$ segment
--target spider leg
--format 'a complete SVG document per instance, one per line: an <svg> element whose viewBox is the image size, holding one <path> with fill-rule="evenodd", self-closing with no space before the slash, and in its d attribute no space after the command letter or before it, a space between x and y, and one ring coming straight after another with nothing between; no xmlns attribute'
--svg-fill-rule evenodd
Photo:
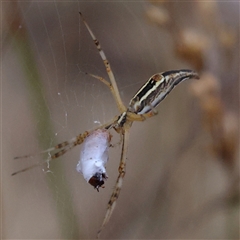
<svg viewBox="0 0 240 240"><path fill-rule="evenodd" d="M41 152L41 153L45 153L58 149L62 148L61 150L48 157L45 161L38 163L32 165L28 167L18 171L12 173L12 176L22 172L24 172L33 168L43 165L43 164L53 160L63 155L71 149L76 146L81 144L84 140L89 134L87 131L82 134L80 134L76 137L72 139L68 142L63 142L68 144L62 145L62 143L57 145L54 147L47 150ZM30 156L29 154L28 156ZM19 156L18 158L20 158ZM59 147L60 146L62 147Z"/></svg>
<svg viewBox="0 0 240 240"><path fill-rule="evenodd" d="M48 162L53 160L63 155L68 151L74 147L79 143L76 142L78 141L74 142L70 145L71 144L66 145L68 146L66 147L54 154L48 157L45 161L38 163L32 165L28 167L15 172L11 174L13 176L19 173L24 172L33 168L43 165L44 163L48 163Z"/></svg>
<svg viewBox="0 0 240 240"><path fill-rule="evenodd" d="M146 119L157 115L158 113L158 111L156 109L152 107L151 111L147 113L143 114L136 114L139 115L142 120L139 121L142 121L146 120Z"/></svg>
<svg viewBox="0 0 240 240"><path fill-rule="evenodd" d="M85 73L88 75L94 78L99 80L107 86L110 90L113 96L115 95L115 91L112 85L113 84L110 84L107 80L102 77L89 73Z"/></svg>
<svg viewBox="0 0 240 240"><path fill-rule="evenodd" d="M11 174L12 176L22 172L24 172L31 169L42 165L47 162L51 161L63 155L74 147L81 144L88 135L94 131L95 131L98 129L103 129L103 128L107 129L111 129L117 119L117 117L116 116L113 120L94 129L89 131L85 131L84 133L80 134L76 137L75 137L68 141L66 141L46 150L34 155L27 155L20 157L15 157L15 159L18 159L27 157L31 157L35 156L39 154L48 153L50 154L50 152L57 149L61 149L61 150L48 157L45 161L38 163L32 165L28 167L21 170L15 172Z"/></svg>
<svg viewBox="0 0 240 240"><path fill-rule="evenodd" d="M29 154L27 155L14 157L14 159L18 159L27 158L34 157L38 155L45 154L43 153L48 153L57 149L61 149L67 146L76 140L76 137L72 138L71 140L62 142L63 143L60 143L55 146L42 151L37 153L38 154Z"/></svg>
<svg viewBox="0 0 240 240"><path fill-rule="evenodd" d="M158 114L157 110L153 108L152 109L150 112L142 114L138 114L131 112L127 112L127 117L129 121L144 121L148 118L152 117Z"/></svg>
<svg viewBox="0 0 240 240"><path fill-rule="evenodd" d="M115 100L120 111L121 112L127 111L126 110L126 108L123 103L121 99L120 94L118 90L117 84L109 62L104 52L101 47L100 43L99 42L93 33L91 29L85 20L81 12L79 12L80 15L83 21L95 44L97 48L105 66L106 70L110 80L112 88L115 90L111 91Z"/></svg>
<svg viewBox="0 0 240 240"><path fill-rule="evenodd" d="M129 131L131 124L131 123L128 125L126 124L122 132L123 137L122 148L121 157L119 167L118 169L119 173L115 186L107 206L107 211L104 218L103 222L97 234L97 238L99 238L101 232L105 226L108 222L113 212L116 205L116 202L120 194L121 189L126 170L126 164L127 154L129 139Z"/></svg>

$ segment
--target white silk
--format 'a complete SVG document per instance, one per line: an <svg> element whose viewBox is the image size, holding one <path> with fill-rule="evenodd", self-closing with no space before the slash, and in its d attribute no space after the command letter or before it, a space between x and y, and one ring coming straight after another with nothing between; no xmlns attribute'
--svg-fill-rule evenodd
<svg viewBox="0 0 240 240"><path fill-rule="evenodd" d="M92 133L85 139L83 143L79 161L76 168L79 173L80 171L83 175L84 179L88 182L92 176L98 173L107 175L106 172L105 166L108 160L108 154L110 138L110 135L108 131L103 129L98 129Z"/></svg>

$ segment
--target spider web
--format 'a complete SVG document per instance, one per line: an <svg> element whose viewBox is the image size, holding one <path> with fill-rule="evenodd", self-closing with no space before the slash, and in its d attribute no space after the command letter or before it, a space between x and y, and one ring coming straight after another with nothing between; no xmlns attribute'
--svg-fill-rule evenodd
<svg viewBox="0 0 240 240"><path fill-rule="evenodd" d="M100 42L115 75L122 99L126 105L137 90L152 74L171 69L186 67L186 64L180 62L175 59L169 36L166 32L158 29L146 20L145 13L148 3L140 2L106 2L96 3L48 1L30 1L28 2L2 3L4 10L4 18L9 22L3 22L3 28L7 33L4 44L3 78L8 80L3 82L4 115L3 130L4 143L3 148L3 178L8 180L5 186L4 208L7 212L4 227L4 238L36 239L66 238L94 238L102 222L107 204L117 176L117 171L120 155L120 146L110 150L110 160L107 167L109 178L104 189L99 193L90 186L76 170L80 147L76 147L54 163L11 177L12 172L42 160L41 156L23 160L11 160L16 156L20 156L29 153L36 153L55 144L72 138L80 133L106 122L119 113L110 92L106 86L85 74L87 72L108 78L102 61L77 12L81 11ZM186 153L180 151L179 142L189 138L192 132L188 130L189 126L193 127L193 119L189 118L191 107L185 85L175 91L158 110L158 116L144 123L135 123L131 131L127 168L127 172L120 197L115 212L102 235L111 238L160 238L167 235L163 228L158 230L161 221L166 226L166 215L170 213L169 219L177 218L168 225L168 230L180 221L181 210L187 197L198 198L195 191L192 197L189 190L184 198L181 194L180 203L173 201L170 211L159 195L160 182L169 163L178 156ZM34 74L30 64L25 63L25 56L29 46L33 55L39 78L35 86L30 86L26 79ZM180 167L183 175L191 168L200 168L201 176L206 169L205 163L199 164L198 159L189 163L190 155ZM25 45L19 46L15 36L25 30L28 38ZM42 92L42 102L34 95L34 87ZM188 178L181 178L185 184L194 177L194 170ZM114 133L113 143L119 142L119 136ZM46 116L42 112L42 103L46 106ZM191 191L198 183L188 184ZM12 12L17 13L19 18L14 19ZM172 189L170 195L174 196L176 189ZM49 123L42 126L43 118ZM222 170L216 169L216 175ZM14 31L8 26L15 26ZM160 205L156 204L159 198Z"/></svg>

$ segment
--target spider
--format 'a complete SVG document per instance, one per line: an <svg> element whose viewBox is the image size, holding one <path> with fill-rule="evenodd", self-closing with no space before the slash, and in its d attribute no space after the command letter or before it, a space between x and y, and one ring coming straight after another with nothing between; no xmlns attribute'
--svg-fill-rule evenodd
<svg viewBox="0 0 240 240"><path fill-rule="evenodd" d="M157 111L155 109L158 105L171 91L178 83L191 78L199 79L198 74L194 71L186 69L178 70L173 70L155 74L149 78L149 79L137 92L130 101L128 107L124 105L119 92L116 81L109 62L97 39L80 11L79 13L83 22L99 52L101 58L105 66L109 79L109 81L99 76L92 74L87 74L92 77L99 80L109 88L115 101L119 111L119 115L114 117L111 121L96 128L82 133L68 141L63 142L53 147L41 152L42 153L49 153L57 149L57 152L51 155L45 162L56 159L64 154L74 147L83 143L86 138L99 129L110 131L113 128L121 137L121 145L122 143L120 161L118 169L118 175L116 183L107 206L107 210L101 226L98 232L97 237L98 237L104 227L108 222L112 214L121 190L126 169L126 164L129 141L129 131L134 121L143 121L156 115ZM99 175L95 177L93 186L97 189L103 185L103 179L106 179L105 175ZM12 175L15 175L21 172L24 172L30 169L43 164L44 163L38 163L34 165L13 173ZM15 159L29 157L34 155L25 155L27 156L16 157Z"/></svg>

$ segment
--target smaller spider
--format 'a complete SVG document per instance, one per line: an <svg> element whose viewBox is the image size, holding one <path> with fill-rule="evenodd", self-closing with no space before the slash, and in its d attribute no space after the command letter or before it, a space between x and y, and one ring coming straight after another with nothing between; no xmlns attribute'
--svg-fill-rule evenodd
<svg viewBox="0 0 240 240"><path fill-rule="evenodd" d="M193 78L198 79L198 74L194 71L185 69L181 70L173 70L155 74L149 78L149 79L137 92L130 101L128 107L124 106L121 98L119 92L115 78L105 54L101 48L99 41L98 41L87 23L80 12L80 15L96 46L103 61L110 81L108 81L101 77L89 73L89 75L99 80L109 88L115 100L119 111L119 115L115 117L109 122L98 127L92 130L86 131L68 141L63 142L40 153L49 153L50 157L45 162L56 159L64 154L74 147L81 144L85 141L89 141L86 138L92 136L100 129L107 131L114 129L121 136L122 142L121 156L118 171L119 172L116 183L108 204L106 214L97 236L98 238L100 233L111 217L121 190L126 167L127 152L129 143L129 131L134 121L143 121L157 114L155 108L172 90L177 84L185 80ZM91 176L84 178L98 190L103 184L103 180L106 178L106 174L103 169L99 175L99 170L97 170L98 175L91 171ZM39 163L11 174L14 175L26 171L44 163ZM28 157L31 155L27 155L22 157L17 157L14 159ZM57 152L50 155L53 150L57 150ZM83 172L84 170L79 167L78 169ZM89 181L93 178L94 181ZM104 165L106 162L104 159Z"/></svg>

